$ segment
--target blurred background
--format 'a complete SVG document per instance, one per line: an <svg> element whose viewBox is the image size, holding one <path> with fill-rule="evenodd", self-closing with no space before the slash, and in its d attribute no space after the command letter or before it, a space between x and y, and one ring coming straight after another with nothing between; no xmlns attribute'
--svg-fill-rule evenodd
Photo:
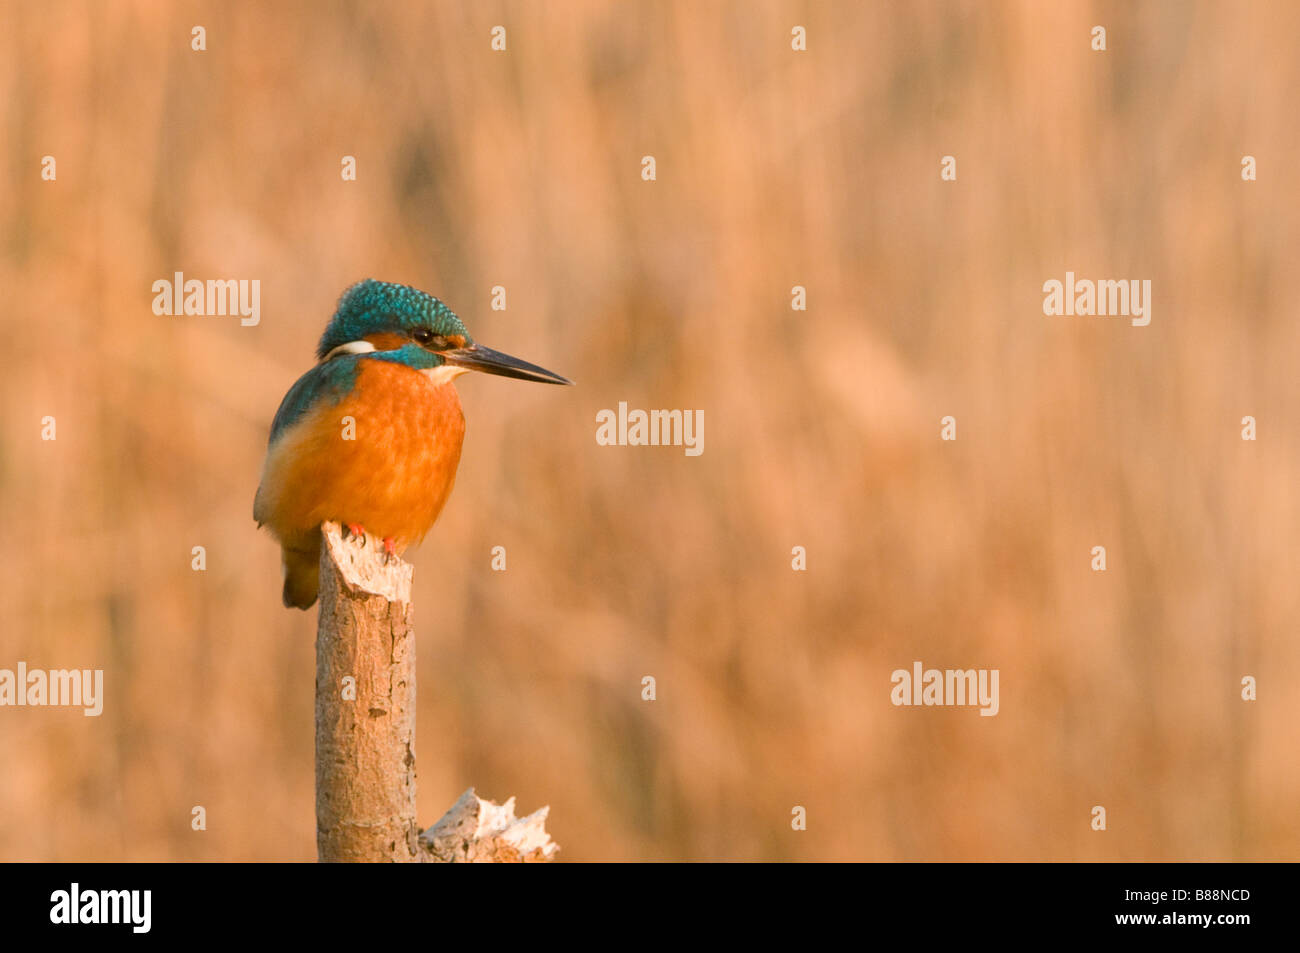
<svg viewBox="0 0 1300 953"><path fill-rule="evenodd" d="M1215 860L1300 858L1300 506L1300 338L1296 327L1298 7L1288 3L1164 3L3 3L0 7L0 399L1 667L104 668L105 711L0 708L0 860L314 860L313 725L314 616L281 608L278 547L250 518L269 424L347 285L365 276L408 283L441 296L481 341L574 378L566 391L471 375L458 383L469 424L456 491L415 562L420 822L428 826L469 786L527 812L547 803L562 860ZM1001 712L891 706L890 673L912 665L1001 670ZM704 411L705 451L597 446L595 414L619 403ZM261 280L261 319L154 316L151 283L173 274ZM1044 317L1042 282L1078 277L1152 280L1151 326L1105 317ZM1259 701L1240 700L1242 676L1258 677ZM1259 181L1241 181L1242 156L1257 157ZM1092 806L1107 807L1108 831L1089 829ZM940 181L942 156L957 157L957 181ZM1107 547L1108 572L1090 570L1094 545ZM807 312L791 311L792 286L807 287ZM943 416L957 418L958 440L938 439ZM506 547L508 571L491 571L491 547ZM807 572L791 571L792 546L807 548ZM489 48L494 25L507 27L507 52ZM492 286L507 288L507 311L490 310ZM807 27L807 52L791 51L793 26ZM342 156L356 156L357 181L341 181ZM1240 439L1244 415L1258 419L1258 441ZM644 675L658 679L657 701L640 700ZM57 158L57 181L41 181L43 155ZM1107 52L1089 48L1096 24L1107 27ZM206 807L208 830L190 830L193 806ZM791 831L793 806L807 808L808 830ZM207 571L191 570L193 546L207 547ZM656 157L657 181L641 180L642 156ZM57 418L57 440L40 440L43 416ZM206 28L206 52L191 51L192 26Z"/></svg>

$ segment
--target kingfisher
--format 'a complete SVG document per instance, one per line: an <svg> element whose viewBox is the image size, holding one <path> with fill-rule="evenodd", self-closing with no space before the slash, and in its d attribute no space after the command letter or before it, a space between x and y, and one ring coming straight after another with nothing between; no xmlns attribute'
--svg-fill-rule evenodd
<svg viewBox="0 0 1300 953"><path fill-rule="evenodd" d="M317 599L322 522L337 521L353 535L381 538L385 553L394 557L423 539L438 517L451 492L462 449L465 419L453 380L470 370L548 384L572 384L566 377L475 343L459 317L438 298L410 286L367 279L351 286L343 294L317 348L318 362L289 389L274 418L252 516L260 526L266 526L282 546L284 606L308 609Z"/></svg>

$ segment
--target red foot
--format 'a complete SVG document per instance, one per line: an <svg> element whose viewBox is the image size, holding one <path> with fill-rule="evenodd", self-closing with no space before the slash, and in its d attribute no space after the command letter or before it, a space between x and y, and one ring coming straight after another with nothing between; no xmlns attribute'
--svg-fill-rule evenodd
<svg viewBox="0 0 1300 953"><path fill-rule="evenodd" d="M347 530L350 536L364 539L365 535L365 528L359 524L351 523L353 524L345 524Z"/></svg>
<svg viewBox="0 0 1300 953"><path fill-rule="evenodd" d="M393 558L397 558L397 555L395 547L395 541L394 537L385 537L382 542L384 551L387 556Z"/></svg>

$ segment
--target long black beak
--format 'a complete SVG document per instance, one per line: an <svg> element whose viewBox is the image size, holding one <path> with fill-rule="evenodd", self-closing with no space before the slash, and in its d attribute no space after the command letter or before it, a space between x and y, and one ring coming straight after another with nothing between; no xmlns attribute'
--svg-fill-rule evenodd
<svg viewBox="0 0 1300 953"><path fill-rule="evenodd" d="M440 353L446 363L501 376L544 383L570 385L572 381L536 365L477 344L466 347Z"/></svg>

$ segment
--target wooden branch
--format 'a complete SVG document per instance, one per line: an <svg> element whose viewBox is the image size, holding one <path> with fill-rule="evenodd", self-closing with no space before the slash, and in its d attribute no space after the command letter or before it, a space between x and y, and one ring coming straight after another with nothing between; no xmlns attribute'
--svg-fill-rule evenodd
<svg viewBox="0 0 1300 953"><path fill-rule="evenodd" d="M548 807L521 819L514 816L514 797L501 806L478 798L471 787L439 822L421 836L416 820L415 726L416 695L414 638L411 599L412 566L399 559L387 557L375 540L343 536L337 523L323 524L319 588L320 605L316 649L316 804L318 857L321 862L438 862L471 861L520 862L550 860L558 850L544 830Z"/></svg>
<svg viewBox="0 0 1300 953"><path fill-rule="evenodd" d="M386 561L381 548L368 538L342 537L338 524L326 523L322 528L316 687L316 802L318 856L321 862L417 861L418 857L414 739L416 694L414 641L410 597L412 567L403 561Z"/></svg>

